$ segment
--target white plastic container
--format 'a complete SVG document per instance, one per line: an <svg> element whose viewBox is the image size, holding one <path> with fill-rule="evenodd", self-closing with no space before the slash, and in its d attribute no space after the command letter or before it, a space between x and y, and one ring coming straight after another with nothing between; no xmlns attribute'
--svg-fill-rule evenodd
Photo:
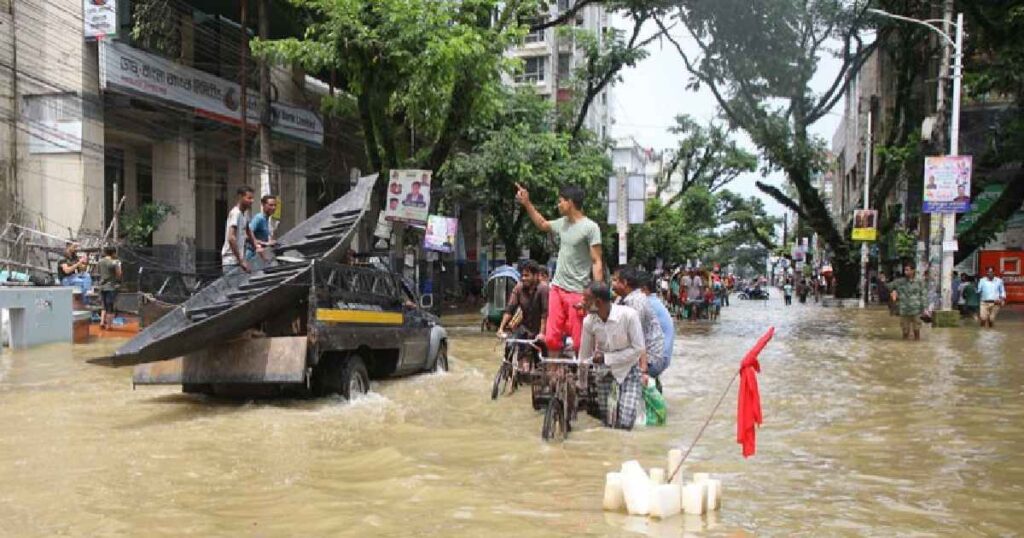
<svg viewBox="0 0 1024 538"><path fill-rule="evenodd" d="M682 489L682 509L686 514L699 515L704 514L707 510L707 482L692 482L685 485Z"/></svg>
<svg viewBox="0 0 1024 538"><path fill-rule="evenodd" d="M665 484L666 472L664 469L658 468L652 468L650 471L650 480L654 486L659 486Z"/></svg>
<svg viewBox="0 0 1024 538"><path fill-rule="evenodd" d="M706 482L708 491L707 498L707 508L709 511L714 510L719 510L721 507L722 483L720 479L708 479Z"/></svg>
<svg viewBox="0 0 1024 538"><path fill-rule="evenodd" d="M675 475L671 478L670 483L682 486L683 482L682 469L680 468L682 460L682 450L676 449L668 450L666 473L666 479L679 468Z"/></svg>
<svg viewBox="0 0 1024 538"><path fill-rule="evenodd" d="M651 503L650 512L651 516L663 519L679 514L681 510L681 488L671 484L654 486Z"/></svg>
<svg viewBox="0 0 1024 538"><path fill-rule="evenodd" d="M603 502L603 509L607 511L621 511L625 508L625 504L623 492L622 477L621 473L613 472L606 474L606 479Z"/></svg>
<svg viewBox="0 0 1024 538"><path fill-rule="evenodd" d="M624 499L627 511L631 515L648 515L650 510L652 487L650 479L637 461L631 460L622 465L622 483Z"/></svg>

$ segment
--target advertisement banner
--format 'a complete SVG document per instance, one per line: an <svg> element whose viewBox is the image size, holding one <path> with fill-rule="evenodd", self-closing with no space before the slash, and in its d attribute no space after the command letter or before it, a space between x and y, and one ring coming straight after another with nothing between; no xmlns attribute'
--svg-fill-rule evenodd
<svg viewBox="0 0 1024 538"><path fill-rule="evenodd" d="M852 234L852 239L856 241L877 241L877 218L878 214L877 210L855 210L854 215L854 226Z"/></svg>
<svg viewBox="0 0 1024 538"><path fill-rule="evenodd" d="M428 209L430 201L430 187L432 172L428 170L392 170L387 195L387 203L384 210L385 218L390 221L399 221L414 224L426 224Z"/></svg>
<svg viewBox="0 0 1024 538"><path fill-rule="evenodd" d="M99 45L100 82L103 89L156 98L192 109L196 115L235 125L241 125L240 88L238 84L139 50L122 43L103 40ZM278 103L271 103L272 132L319 147L323 142L323 124L318 115L310 110ZM255 88L247 94L247 124L256 127L259 122L258 93Z"/></svg>
<svg viewBox="0 0 1024 538"><path fill-rule="evenodd" d="M458 219L451 217L446 217L438 215L429 215L427 222L424 240L424 248L428 250L445 253L450 253L454 252L458 230Z"/></svg>
<svg viewBox="0 0 1024 538"><path fill-rule="evenodd" d="M117 32L117 15L116 0L84 0L83 11L84 37L91 40L93 39L116 36Z"/></svg>
<svg viewBox="0 0 1024 538"><path fill-rule="evenodd" d="M939 157L926 157L925 164L923 206L923 211L929 213L964 213L970 211L971 201L970 196L971 184L972 156L941 156Z"/></svg>

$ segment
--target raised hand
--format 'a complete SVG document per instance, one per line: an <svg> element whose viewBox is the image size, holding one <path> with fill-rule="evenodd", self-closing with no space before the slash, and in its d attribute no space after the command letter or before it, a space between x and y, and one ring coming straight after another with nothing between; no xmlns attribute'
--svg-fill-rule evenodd
<svg viewBox="0 0 1024 538"><path fill-rule="evenodd" d="M516 183L517 191L515 195L517 202L523 205L526 205L530 203L529 194L528 190L521 185L522 184Z"/></svg>

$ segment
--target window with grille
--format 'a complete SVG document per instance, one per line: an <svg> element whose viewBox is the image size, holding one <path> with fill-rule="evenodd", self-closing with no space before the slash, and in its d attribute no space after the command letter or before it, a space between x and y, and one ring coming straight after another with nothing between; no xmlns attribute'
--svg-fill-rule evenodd
<svg viewBox="0 0 1024 538"><path fill-rule="evenodd" d="M524 58L523 71L516 75L515 79L517 83L536 82L543 82L545 78L546 57L542 56Z"/></svg>
<svg viewBox="0 0 1024 538"><path fill-rule="evenodd" d="M544 36L545 30L542 29L538 30L531 31L524 37L524 43L528 44L533 43L541 43L545 41L545 37ZM528 25L532 26L532 25L544 22L543 20L536 20L527 22Z"/></svg>
<svg viewBox="0 0 1024 538"><path fill-rule="evenodd" d="M571 75L572 54L568 53L560 53L558 57L558 76L560 80L567 80Z"/></svg>

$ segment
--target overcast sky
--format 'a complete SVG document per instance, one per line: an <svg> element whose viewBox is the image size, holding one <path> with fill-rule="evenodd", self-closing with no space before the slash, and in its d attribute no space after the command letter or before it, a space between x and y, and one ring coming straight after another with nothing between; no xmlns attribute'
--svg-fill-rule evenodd
<svg viewBox="0 0 1024 538"><path fill-rule="evenodd" d="M623 81L614 87L610 94L609 102L614 123L611 134L616 138L633 136L641 146L659 150L673 148L677 145L677 137L667 131L678 114L688 114L704 122L716 117L719 111L713 95L704 87L697 93L684 88L689 77L682 60L672 44L666 40L657 40L648 46L649 56L634 68L623 70ZM780 216L784 210L782 206L756 188L755 181L761 179L760 172L742 176L725 188L762 198L769 212ZM830 141L841 119L842 100L832 111L812 126L811 132ZM824 91L834 78L839 65L835 59L826 58L821 63L813 85L818 91ZM689 53L696 53L696 45L682 29L675 29L671 33ZM743 132L736 132L736 138L752 152L758 153ZM765 181L780 186L784 180L781 174L773 174ZM650 22L643 35L651 35L657 31L657 26ZM626 24L616 17L612 23L617 27L626 30Z"/></svg>

